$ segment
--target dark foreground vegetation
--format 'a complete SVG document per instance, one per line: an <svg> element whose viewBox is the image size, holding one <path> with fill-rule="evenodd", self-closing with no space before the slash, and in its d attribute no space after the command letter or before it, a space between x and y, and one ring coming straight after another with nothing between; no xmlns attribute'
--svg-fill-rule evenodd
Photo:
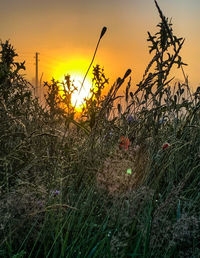
<svg viewBox="0 0 200 258"><path fill-rule="evenodd" d="M77 115L75 109L71 104L71 95L76 89L68 74L63 82L65 86L61 98L59 92L62 88L62 84L54 80L45 84L47 107L40 106L38 99L33 97L30 84L19 74L25 65L14 61L16 54L9 42L1 43L0 82L0 257L149 257L200 257L200 124L200 87L193 93L190 89L187 78L184 73L182 60L180 54L184 40L173 35L172 25L164 16L155 1L161 19L157 34L148 36L152 58L146 69L141 81L137 86L132 83L129 70L111 86L106 96L102 96L102 91L109 82L100 66L95 66L93 70L94 78L90 96L81 114ZM169 74L174 66L182 70L184 83L174 82ZM118 90L125 86L125 97L118 96Z"/></svg>

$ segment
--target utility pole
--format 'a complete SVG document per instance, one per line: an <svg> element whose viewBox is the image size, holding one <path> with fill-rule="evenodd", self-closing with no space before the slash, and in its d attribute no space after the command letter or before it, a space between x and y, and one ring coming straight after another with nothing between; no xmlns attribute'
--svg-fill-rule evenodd
<svg viewBox="0 0 200 258"><path fill-rule="evenodd" d="M39 62L38 57L39 53L37 51L35 55L36 63L35 62L36 66L35 81L35 93L36 97L41 97L39 96L40 94L39 90L38 75L38 60Z"/></svg>

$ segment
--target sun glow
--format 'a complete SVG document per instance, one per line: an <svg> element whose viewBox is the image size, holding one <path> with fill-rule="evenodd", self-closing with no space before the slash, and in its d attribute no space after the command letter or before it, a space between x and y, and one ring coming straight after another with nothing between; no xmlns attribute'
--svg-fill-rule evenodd
<svg viewBox="0 0 200 258"><path fill-rule="evenodd" d="M71 101L73 106L77 107L78 108L82 108L80 107L84 105L84 102L85 98L89 97L90 93L91 85L92 85L90 81L86 79L82 88L81 87L83 79L83 76L78 75L76 76L71 75L71 78L74 84L77 88L77 92L76 90L72 95Z"/></svg>
<svg viewBox="0 0 200 258"><path fill-rule="evenodd" d="M82 89L81 90L81 85L83 81L84 75L88 67L89 63L89 61L85 59L75 58L73 59L67 61L69 62L62 62L57 65L55 70L53 74L55 79L59 81L59 82L63 82L64 80L65 75L70 75L70 79L71 81L77 89L72 95L71 101L73 106L75 106L77 110L81 110L84 104L85 100L85 98L89 97L91 86L92 88L92 72L91 70L84 82Z"/></svg>

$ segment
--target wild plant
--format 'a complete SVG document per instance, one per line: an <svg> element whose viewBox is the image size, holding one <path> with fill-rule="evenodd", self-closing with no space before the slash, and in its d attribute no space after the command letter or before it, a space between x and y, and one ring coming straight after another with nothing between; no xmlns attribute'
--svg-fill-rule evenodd
<svg viewBox="0 0 200 258"><path fill-rule="evenodd" d="M98 65L97 65L93 67L93 75L92 82L93 84L90 90L89 97L85 99L85 104L82 111L82 117L86 117L86 123L90 123L89 124L91 131L96 122L96 117L98 117L98 115L101 109L102 105L103 98L102 96L102 92L104 89L108 84L108 80L105 76L104 71L105 70Z"/></svg>
<svg viewBox="0 0 200 258"><path fill-rule="evenodd" d="M158 33L152 36L149 32L150 52L155 54L136 89L132 88L132 81L130 77L130 69L112 85L105 97L103 93L108 81L103 69L97 65L93 71L93 87L82 113L82 119L76 120L74 108L71 104L71 97L76 88L68 75L63 84L54 80L45 84L47 88L46 96L48 108L44 109L38 104L38 100L33 98L28 84L20 74L20 64L13 61L16 54L9 42L2 43L0 70L0 230L0 256L5 257L198 257L200 248L199 243L200 234L199 183L200 154L199 87L193 95L190 89L187 77L183 74L185 82L172 85L170 74L174 65L182 69L183 64L180 53L184 40L174 35L171 22L165 17L155 1L161 20ZM125 111L117 101L123 98L117 93L127 80L125 96L127 107ZM128 137L132 143L125 149L119 149L121 136ZM103 34L103 29L96 50Z"/></svg>
<svg viewBox="0 0 200 258"><path fill-rule="evenodd" d="M147 67L141 81L134 92L130 92L131 100L128 104L126 112L128 114L132 113L136 120L141 120L145 126L144 130L147 132L140 130L142 134L146 135L151 134L154 138L158 133L160 128L162 127L164 120L179 119L179 115L183 115L184 109L189 110L192 103L192 96L188 85L188 81L182 66L186 65L182 60L180 53L185 40L174 35L171 21L164 16L156 1L155 2L156 6L160 15L161 21L157 26L160 30L153 36L149 31L147 41L150 42L149 53L154 53L154 55ZM176 64L178 69L182 69L185 81L185 84L178 83L178 87L176 87L176 93L172 92L172 87L170 86L174 78L170 78L170 72ZM127 86L126 95L127 96L131 86ZM187 97L184 96L184 91L187 91Z"/></svg>
<svg viewBox="0 0 200 258"><path fill-rule="evenodd" d="M61 106L62 100L61 93L60 95L61 90L60 87L59 82L54 79L52 79L51 83L45 82L44 83L44 87L47 87L47 93L43 96L45 96L46 104L47 102L49 115L51 118L53 122L56 118L58 119L61 117L64 112L64 111Z"/></svg>

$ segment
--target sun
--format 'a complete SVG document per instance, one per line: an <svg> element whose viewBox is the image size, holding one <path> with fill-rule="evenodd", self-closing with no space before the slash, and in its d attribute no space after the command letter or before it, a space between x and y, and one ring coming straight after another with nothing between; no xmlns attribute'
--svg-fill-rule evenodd
<svg viewBox="0 0 200 258"><path fill-rule="evenodd" d="M85 101L89 96L90 98L92 83L93 82L88 79L85 79L84 83L82 86L84 76L79 75L76 73L71 73L70 76L71 86L72 84L75 86L76 90L72 93L71 100L71 105L75 107L76 111L81 111L84 106L85 102ZM61 78L63 79L59 80L62 83L62 88L63 86L64 85L66 85L66 83L65 79ZM61 93L63 89L61 88Z"/></svg>
<svg viewBox="0 0 200 258"><path fill-rule="evenodd" d="M64 76L66 75L70 75L70 79L71 81L77 89L72 95L71 101L73 106L77 109L75 110L81 110L84 104L86 98L88 98L90 94L90 90L92 86L92 72L91 70L84 82L84 84L82 88L81 87L85 73L88 67L89 61L88 59L77 57L73 57L75 58L70 59L69 58L67 62L61 62L57 64L56 68L53 73L53 77L57 80L61 82L65 81L64 80Z"/></svg>
<svg viewBox="0 0 200 258"><path fill-rule="evenodd" d="M90 93L90 90L92 86L92 82L88 81L90 80L88 79L85 80L82 89L81 87L83 79L84 78L80 75L75 76L71 75L71 79L76 87L77 87L77 91L75 91L72 95L71 101L73 106L77 107L75 108L80 108L84 105L85 99L89 97Z"/></svg>

